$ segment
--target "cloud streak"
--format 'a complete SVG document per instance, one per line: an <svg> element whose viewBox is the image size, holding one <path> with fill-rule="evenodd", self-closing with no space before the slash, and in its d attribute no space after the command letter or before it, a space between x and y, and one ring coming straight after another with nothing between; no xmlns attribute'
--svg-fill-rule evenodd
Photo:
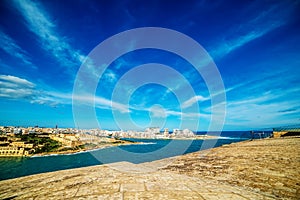
<svg viewBox="0 0 300 200"><path fill-rule="evenodd" d="M266 11L261 13L261 14L244 24L239 26L238 28L233 29L229 32L228 36L239 34L239 36L232 39L227 40L225 36L221 42L221 45L217 46L210 51L212 57L218 59L223 57L235 50L243 46L248 43L261 37L284 25L288 22L288 17L287 12L280 12L282 6L278 5L274 5ZM276 12L279 15L275 15ZM278 16L275 19L274 16Z"/></svg>
<svg viewBox="0 0 300 200"><path fill-rule="evenodd" d="M20 47L15 40L1 30L0 31L0 43L1 49L11 56L23 61L23 63L30 67L34 69L38 69L37 68L32 62L27 52Z"/></svg>
<svg viewBox="0 0 300 200"><path fill-rule="evenodd" d="M186 101L182 104L182 108L187 108L191 106L197 102L201 101L205 101L209 99L209 98L201 96L202 95L199 95L192 97Z"/></svg>
<svg viewBox="0 0 300 200"><path fill-rule="evenodd" d="M24 100L34 104L46 104L52 106L56 106L60 104L67 105L71 105L73 100L83 105L92 106L95 104L95 108L106 109L111 109L116 110L122 113L128 113L132 111L147 111L154 114L155 117L162 117L173 116L190 118L201 117L206 117L209 115L197 113L184 113L184 112L165 109L160 109L158 110L153 108L137 108L133 106L127 105L109 100L102 97L89 95L85 95L77 96L70 94L63 93L59 92L39 90L35 84L25 79L14 76L8 75L0 75L0 98L3 98L19 100Z"/></svg>
<svg viewBox="0 0 300 200"><path fill-rule="evenodd" d="M243 99L237 100L227 101L227 125L229 126L244 125L248 127L251 126L256 127L261 126L261 128L276 125L295 123L299 118L300 111L299 108L299 95L300 89L291 88L283 91L281 90L274 90L265 92L260 94L256 94ZM282 101L283 98L286 101ZM288 101L285 99L289 99Z"/></svg>
<svg viewBox="0 0 300 200"><path fill-rule="evenodd" d="M39 39L42 48L48 52L50 52L55 59L63 66L70 68L76 67L80 66L81 62L84 60L85 56L78 51L72 48L70 44L64 39L60 35L56 30L56 26L51 20L48 14L44 11L42 7L39 3L28 0L15 0L14 3L15 6L24 18L27 26L29 30L35 34Z"/></svg>
<svg viewBox="0 0 300 200"><path fill-rule="evenodd" d="M25 100L31 103L40 104L45 104L53 106L60 104L67 104L71 105L74 100L83 104L88 105L92 105L95 103L96 108L107 109L114 109L119 111L122 113L130 112L128 106L123 104L106 99L101 97L89 95L81 96L75 96L75 95L52 91L39 90L35 84L25 79L14 76L8 75L0 75L0 98L12 99L19 100Z"/></svg>
<svg viewBox="0 0 300 200"><path fill-rule="evenodd" d="M4 98L15 99L23 98L28 99L32 99L32 98L35 94L35 90L34 88L35 86L36 85L31 82L21 78L13 76L7 75L0 75L0 97Z"/></svg>

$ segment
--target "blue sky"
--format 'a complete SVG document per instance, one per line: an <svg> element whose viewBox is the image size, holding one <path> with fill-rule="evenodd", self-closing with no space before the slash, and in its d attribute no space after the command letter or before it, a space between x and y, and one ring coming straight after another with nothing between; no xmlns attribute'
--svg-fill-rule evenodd
<svg viewBox="0 0 300 200"><path fill-rule="evenodd" d="M211 123L212 97L203 78L188 61L170 52L154 49L144 49L131 51L120 57L108 66L99 80L97 90L82 96L73 95L74 82L81 65L87 59L90 52L103 41L116 34L131 29L143 27L162 27L180 32L194 39L209 53L220 73L225 88L226 100L218 103L225 105L226 111L224 130L246 130L268 128L300 123L300 1L294 1L139 1L75 1L67 0L63 2L57 0L37 1L8 1L2 0L0 6L0 125L26 126L69 127L113 129L143 129L149 126L155 126L172 128L188 128L202 130L207 130ZM156 79L166 80L167 86L154 82L137 87L134 76L121 81L127 73L146 63L157 63ZM80 123L74 121L72 106L73 101L81 102L85 109L95 110L97 124L91 122L93 117L82 109L80 115ZM186 79L187 84L174 74L164 74L160 77L163 66L168 66ZM84 84L88 87L94 68ZM187 85L193 89L194 94L187 93ZM124 103L123 96L130 95L128 103ZM134 40L131 45L123 48L134 49ZM186 122L184 127L180 126L182 119ZM127 120L133 121L136 126L130 125ZM90 104L95 101L95 106Z"/></svg>

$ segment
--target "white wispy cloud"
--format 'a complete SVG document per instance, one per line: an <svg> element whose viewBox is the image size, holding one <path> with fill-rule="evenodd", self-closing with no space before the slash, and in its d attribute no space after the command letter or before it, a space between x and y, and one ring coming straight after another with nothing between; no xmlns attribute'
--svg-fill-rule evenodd
<svg viewBox="0 0 300 200"><path fill-rule="evenodd" d="M30 87L31 88L35 86L36 85L29 81L28 80L13 76L9 75L0 75L0 80L1 80L13 83L17 86L16 87L19 85L20 86Z"/></svg>
<svg viewBox="0 0 300 200"><path fill-rule="evenodd" d="M51 106L67 105L71 105L75 100L76 104L91 106L95 106L96 108L112 110L111 109L121 112L119 113L128 113L134 111L147 111L153 114L153 117L159 117L157 118L172 116L180 117L185 118L197 118L202 117L209 118L210 116L209 114L201 113L196 113L177 111L162 108L158 109L156 107L146 108L139 107L139 108L130 105L124 104L107 99L102 97L90 95L74 95L71 93L65 93L54 91L47 91L39 89L36 84L25 79L14 76L8 75L0 75L0 98L3 98L19 100L24 100L34 104L45 104Z"/></svg>
<svg viewBox="0 0 300 200"><path fill-rule="evenodd" d="M211 115L206 113L194 112L185 112L181 111L173 110L163 107L163 105L159 105L155 104L157 105L152 106L149 108L139 108L131 107L132 110L143 111L147 111L152 114L153 117L160 118L165 118L171 116L173 116L179 118L197 119L200 117L205 118L207 119L211 117Z"/></svg>
<svg viewBox="0 0 300 200"><path fill-rule="evenodd" d="M299 101L295 100L292 100L288 102L282 101L277 101L273 102L263 103L266 99L261 98L261 101L251 99L247 102L248 101L236 102L232 102L228 107L227 121L228 125L241 125L257 127L258 126L263 127L267 127L273 125L277 125L288 123L292 123L296 121L294 120L299 120L300 109L295 109L293 108L299 105ZM279 108L289 112L280 112ZM245 123L240 124L241 121Z"/></svg>
<svg viewBox="0 0 300 200"><path fill-rule="evenodd" d="M167 110L166 112L167 116L175 116L185 118L189 118L196 119L200 117L209 118L210 118L211 115L206 113L196 112L181 112L177 111Z"/></svg>
<svg viewBox="0 0 300 200"><path fill-rule="evenodd" d="M55 106L61 102L53 96L47 92L37 88L36 84L23 78L15 77L17 76L5 75L0 75L0 98L11 99L21 101L25 101L36 104L46 104L51 106Z"/></svg>
<svg viewBox="0 0 300 200"><path fill-rule="evenodd" d="M25 19L28 29L32 32L38 37L41 47L48 52L50 52L62 66L65 66L71 68L75 66L79 66L84 59L86 57L77 50L73 49L66 39L59 34L56 30L56 25L48 14L39 3L35 1L25 0L15 0L14 3L15 6Z"/></svg>
<svg viewBox="0 0 300 200"><path fill-rule="evenodd" d="M218 104L210 106L204 109L205 112L210 112L212 108L221 105L228 104L226 105L239 104L261 102L264 100L273 100L280 97L284 96L288 93L294 92L295 88L291 88L287 90L282 90L279 88L275 88L271 91L264 92L260 92L260 91L280 83L282 85L280 80L283 73L287 81L288 80L293 80L295 74L288 73L284 70L280 71L274 71L270 73L259 76L255 79L245 81L231 86L232 87L228 87L223 91L216 91L208 96L203 96L199 95L191 97L182 104L182 108L188 108L198 102L202 102L210 100L213 97L220 95L224 93L228 96L230 96L231 92L236 93L232 96L238 95L238 96L234 98L239 99L235 101L229 101L225 99L221 102L218 102Z"/></svg>
<svg viewBox="0 0 300 200"><path fill-rule="evenodd" d="M23 61L23 63L32 68L35 69L37 68L32 62L30 58L28 53L17 44L17 42L8 35L1 30L0 31L0 48L8 54L13 57L15 57Z"/></svg>
<svg viewBox="0 0 300 200"><path fill-rule="evenodd" d="M300 104L299 97L300 88L290 88L288 89L275 89L261 93L257 94L250 95L242 99L227 101L227 121L228 125L240 125L245 124L245 126L261 127L266 126L278 125L288 123L293 123L293 120L298 120L300 112L299 106Z"/></svg>
<svg viewBox="0 0 300 200"><path fill-rule="evenodd" d="M32 99L32 98L35 94L35 88L34 90L35 84L25 79L9 75L0 75L0 97L4 98L15 99L23 98Z"/></svg>
<svg viewBox="0 0 300 200"><path fill-rule="evenodd" d="M115 64L115 68L118 70L123 68L123 70L125 65L126 67L130 64L122 58L118 58L115 62L114 60Z"/></svg>
<svg viewBox="0 0 300 200"><path fill-rule="evenodd" d="M103 75L103 76L105 80L106 81L110 83L112 83L116 81L118 76L113 70L109 69L107 69Z"/></svg>
<svg viewBox="0 0 300 200"><path fill-rule="evenodd" d="M219 42L221 45L214 47L210 53L213 58L220 58L225 56L231 52L243 46L248 43L261 37L286 24L288 21L288 12L280 12L282 8L281 8L280 4L276 4L278 5L274 5L267 10L256 17L243 24L238 27L233 28L228 34L233 35L239 34L240 36L236 37L233 39L226 39L227 36L224 37L222 41ZM275 19L274 16L278 16Z"/></svg>
<svg viewBox="0 0 300 200"><path fill-rule="evenodd" d="M213 58L218 59L222 58L233 51L238 49L242 47L250 42L262 37L283 26L289 22L291 10L293 9L292 6L287 5L283 6L284 2L278 2L256 16L244 23L239 26L232 27L229 31L222 33L222 39L215 45L211 49L210 54ZM201 95L194 96L188 99L182 104L183 108L187 108L193 105L197 102L200 102L208 100L213 96L220 94L225 91L220 91L210 95L206 97ZM246 81L242 83L226 89L226 93L237 89L247 85L251 83L257 85L254 81ZM189 81L195 81L191 70L184 73L186 73L189 78ZM211 59L201 61L199 66L204 66L211 62ZM281 10L284 6L285 10Z"/></svg>
<svg viewBox="0 0 300 200"><path fill-rule="evenodd" d="M210 100L214 97L218 96L219 95L225 94L242 86L248 83L242 83L244 84L239 84L235 86L227 88L226 90L216 91L215 91L208 96L205 97L201 95L197 95L190 98L184 102L183 101L182 108L188 108L192 106L193 105L198 102L202 102ZM218 102L221 103L223 102ZM226 100L225 98L224 100Z"/></svg>
<svg viewBox="0 0 300 200"><path fill-rule="evenodd" d="M77 96L71 95L72 99L84 104L92 105L92 103L95 103L95 105L97 108L104 109L111 109L116 110L122 113L126 113L130 112L129 107L128 105L123 104L106 99L102 97L94 96Z"/></svg>
<svg viewBox="0 0 300 200"><path fill-rule="evenodd" d="M130 112L129 106L127 105L112 101L108 99L102 97L91 95L75 95L71 93L63 93L55 91L44 91L42 95L35 101L32 101L32 103L39 103L40 99L42 101L47 101L51 104L55 103L56 105L59 104L70 105L74 103L77 105L95 106L96 108L105 109L112 109L117 110L122 113L125 113Z"/></svg>
<svg viewBox="0 0 300 200"><path fill-rule="evenodd" d="M128 105L123 104L106 99L101 97L89 95L82 95L82 96L53 91L47 91L39 89L35 84L25 79L14 76L8 75L0 75L0 98L3 98L19 100L25 100L37 104L46 104L52 106L63 104L67 104L71 105L73 100L78 103L88 105L94 105L98 108L105 109L114 109L120 111L121 113L130 112Z"/></svg>
<svg viewBox="0 0 300 200"><path fill-rule="evenodd" d="M191 106L197 102L200 101L205 101L209 99L206 97L200 96L202 95L198 95L193 97L192 97L186 101L182 104L182 108L186 108Z"/></svg>

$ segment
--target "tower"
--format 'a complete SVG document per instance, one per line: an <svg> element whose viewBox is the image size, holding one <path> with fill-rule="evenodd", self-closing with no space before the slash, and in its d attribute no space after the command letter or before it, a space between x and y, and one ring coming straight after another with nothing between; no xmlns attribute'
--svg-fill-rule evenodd
<svg viewBox="0 0 300 200"><path fill-rule="evenodd" d="M164 135L165 137L169 137L169 132L168 128L165 128L164 131Z"/></svg>

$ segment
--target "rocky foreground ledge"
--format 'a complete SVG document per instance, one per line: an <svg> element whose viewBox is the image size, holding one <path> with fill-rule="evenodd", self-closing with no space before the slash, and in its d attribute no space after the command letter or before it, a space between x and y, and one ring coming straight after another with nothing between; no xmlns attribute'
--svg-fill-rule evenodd
<svg viewBox="0 0 300 200"><path fill-rule="evenodd" d="M300 137L287 137L285 138L268 139L240 142L227 145L207 151L191 153L178 157L176 161L164 168L163 171L174 172L180 174L184 174L188 176L215 180L219 182L233 186L237 186L247 190L273 198L278 199L300 199Z"/></svg>
<svg viewBox="0 0 300 200"><path fill-rule="evenodd" d="M241 142L228 145L217 148L153 162L136 165L124 162L107 165L96 166L39 174L8 180L0 181L0 199L299 199L300 193L300 138L291 138L269 139Z"/></svg>

